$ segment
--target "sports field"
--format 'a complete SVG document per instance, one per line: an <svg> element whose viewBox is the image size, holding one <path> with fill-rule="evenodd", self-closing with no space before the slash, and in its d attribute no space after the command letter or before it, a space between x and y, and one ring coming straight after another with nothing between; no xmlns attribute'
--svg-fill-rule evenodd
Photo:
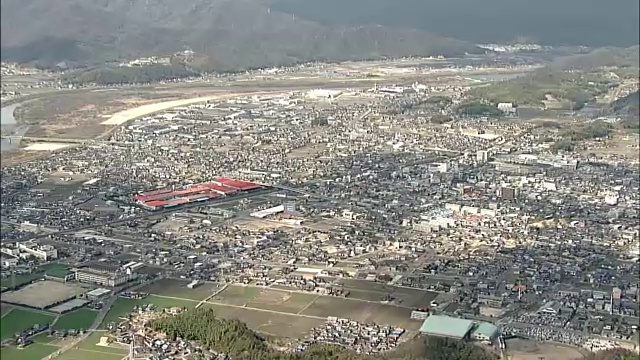
<svg viewBox="0 0 640 360"><path fill-rule="evenodd" d="M81 309L72 311L60 316L53 326L53 330L58 330L63 329L67 330L74 329L78 330L81 329L88 329L93 323L98 314L96 311L87 309Z"/></svg>
<svg viewBox="0 0 640 360"><path fill-rule="evenodd" d="M55 320L55 315L46 313L15 308L10 312L4 316L2 318L0 322L0 337L2 340L13 337L17 333L27 329L37 324L44 324L51 323Z"/></svg>

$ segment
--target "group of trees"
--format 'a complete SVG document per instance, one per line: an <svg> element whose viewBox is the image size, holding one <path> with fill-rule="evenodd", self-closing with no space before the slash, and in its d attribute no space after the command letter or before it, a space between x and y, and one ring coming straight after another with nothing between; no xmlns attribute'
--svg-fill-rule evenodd
<svg viewBox="0 0 640 360"><path fill-rule="evenodd" d="M228 320L217 317L212 309L194 309L175 316L167 316L151 321L148 326L156 331L164 332L171 339L179 338L190 341L195 341L206 348L219 353L225 353L234 359L253 360L416 360L420 359L437 360L497 360L498 356L487 352L481 348L462 342L440 338L417 338L401 346L395 351L386 354L375 356L368 356L356 353L340 346L327 344L316 344L299 353L279 351L270 346L266 340L251 330L243 323L238 320Z"/></svg>
<svg viewBox="0 0 640 360"><path fill-rule="evenodd" d="M525 76L509 80L495 83L487 86L475 88L469 94L476 98L482 99L496 103L501 102L511 102L519 105L540 107L550 98L554 99L561 103L565 101L567 109L578 110L593 100L595 96L605 92L615 83L596 74L587 74L551 67L545 67Z"/></svg>
<svg viewBox="0 0 640 360"><path fill-rule="evenodd" d="M576 142L600 138L605 138L609 136L613 128L610 124L600 121L595 121L584 125L569 129L561 133L562 139L554 143L551 149L555 152L560 151L572 151L576 146Z"/></svg>
<svg viewBox="0 0 640 360"><path fill-rule="evenodd" d="M173 65L152 64L152 65L133 67L108 67L76 71L67 73L62 76L62 82L69 84L87 84L108 85L131 84L136 83L141 84L162 81L182 79L192 77L199 74L180 65Z"/></svg>
<svg viewBox="0 0 640 360"><path fill-rule="evenodd" d="M473 101L459 105L456 109L457 114L461 116L472 117L479 117L483 116L492 117L498 117L504 115L502 111L498 109L495 105L478 101Z"/></svg>

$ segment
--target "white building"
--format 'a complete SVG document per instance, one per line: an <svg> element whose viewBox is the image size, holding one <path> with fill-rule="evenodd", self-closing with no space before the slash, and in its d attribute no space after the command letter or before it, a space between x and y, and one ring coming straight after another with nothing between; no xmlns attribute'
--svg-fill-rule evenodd
<svg viewBox="0 0 640 360"><path fill-rule="evenodd" d="M40 245L30 242L24 243L16 243L17 248L22 252L40 259L47 261L57 259L58 256L57 251L53 246L49 245Z"/></svg>
<svg viewBox="0 0 640 360"><path fill-rule="evenodd" d="M489 159L489 152L485 150L480 150L478 151L477 152L477 159L476 159L478 163L486 163Z"/></svg>

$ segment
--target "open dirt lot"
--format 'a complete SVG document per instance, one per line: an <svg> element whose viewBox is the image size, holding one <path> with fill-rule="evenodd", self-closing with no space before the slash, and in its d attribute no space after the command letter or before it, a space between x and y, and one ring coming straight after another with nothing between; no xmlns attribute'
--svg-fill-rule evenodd
<svg viewBox="0 0 640 360"><path fill-rule="evenodd" d="M3 301L10 303L20 304L42 309L54 304L71 298L81 294L86 291L82 287L73 285L65 284L53 281L40 281L29 285L19 290L3 293Z"/></svg>
<svg viewBox="0 0 640 360"><path fill-rule="evenodd" d="M575 360L584 359L583 355L578 349L551 344L519 339L511 339L507 341L507 360L538 360L543 357L546 360Z"/></svg>
<svg viewBox="0 0 640 360"><path fill-rule="evenodd" d="M203 300L215 293L219 288L217 285L209 283L202 284L192 289L186 288L190 281L185 281L174 279L163 279L139 289L139 291L162 296L167 296L187 299L199 301Z"/></svg>

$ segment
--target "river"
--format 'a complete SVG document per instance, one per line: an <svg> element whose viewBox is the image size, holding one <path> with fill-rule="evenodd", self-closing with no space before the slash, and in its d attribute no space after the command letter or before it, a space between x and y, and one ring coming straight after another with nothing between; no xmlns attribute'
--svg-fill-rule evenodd
<svg viewBox="0 0 640 360"><path fill-rule="evenodd" d="M5 106L0 109L0 124L2 128L2 135L16 135L20 136L25 134L29 127L27 126L19 126L14 116L14 113L17 108L23 104L21 103L18 103L6 106ZM0 152L15 150L19 145L20 141L16 140L2 139L0 143Z"/></svg>

